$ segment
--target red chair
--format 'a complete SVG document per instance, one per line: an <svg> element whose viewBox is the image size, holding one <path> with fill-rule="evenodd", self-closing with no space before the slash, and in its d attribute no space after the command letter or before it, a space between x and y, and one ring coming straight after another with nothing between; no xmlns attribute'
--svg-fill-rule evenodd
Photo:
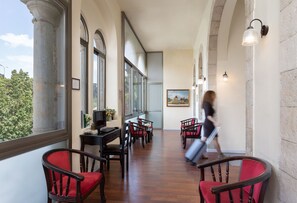
<svg viewBox="0 0 297 203"><path fill-rule="evenodd" d="M196 118L187 118L189 119L181 120L180 123L180 127L181 131L180 134L182 134L182 129L187 126L193 125L197 123L198 123L198 119Z"/></svg>
<svg viewBox="0 0 297 203"><path fill-rule="evenodd" d="M265 192L271 175L272 168L270 163L261 159L253 157L243 156L238 156L234 157L230 157L210 162L196 166L200 169L201 176L199 185L200 199L200 203L223 203L232 202L237 203L241 202L258 203L263 203L264 199ZM238 182L229 183L229 161L241 161L241 168ZM209 168L211 173L212 180L205 181L205 168ZM222 176L224 175L222 169L225 168L225 181Z"/></svg>
<svg viewBox="0 0 297 203"><path fill-rule="evenodd" d="M186 146L187 139L191 138L192 139L197 139L201 138L201 132L203 124L204 123L195 123L195 124L183 126L181 129L181 134L183 147L185 150Z"/></svg>
<svg viewBox="0 0 297 203"><path fill-rule="evenodd" d="M134 144L135 142L135 140L141 138L142 140L142 145L144 149L144 143L146 142L147 134L146 128L145 128L137 123L129 121L129 130L130 136L133 141ZM131 143L130 141L130 145L131 147Z"/></svg>
<svg viewBox="0 0 297 203"><path fill-rule="evenodd" d="M139 118L138 116L137 120L139 125L145 128L146 128L147 134L148 134L147 139L148 142L150 142L151 138L152 140L153 132L153 121L147 120L148 119Z"/></svg>
<svg viewBox="0 0 297 203"><path fill-rule="evenodd" d="M42 160L43 167L46 179L48 195L48 203L52 203L52 200L59 202L75 202L82 203L85 198L100 184L100 188L101 202L105 203L106 201L104 193L104 186L105 182L104 175L102 169L103 162L105 162L105 159L78 150L70 149L55 149L47 152L43 155ZM72 169L72 160L80 160L80 171L75 173Z"/></svg>

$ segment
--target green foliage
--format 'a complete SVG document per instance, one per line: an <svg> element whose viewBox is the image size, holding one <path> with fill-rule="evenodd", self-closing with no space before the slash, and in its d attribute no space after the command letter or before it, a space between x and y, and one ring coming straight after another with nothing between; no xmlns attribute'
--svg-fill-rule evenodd
<svg viewBox="0 0 297 203"><path fill-rule="evenodd" d="M33 79L29 77L27 73L20 70L19 73L14 69L12 72L11 78L4 78L0 77L0 141L6 141L15 139L27 136L32 133L33 123L33 103L32 105L33 97Z"/></svg>

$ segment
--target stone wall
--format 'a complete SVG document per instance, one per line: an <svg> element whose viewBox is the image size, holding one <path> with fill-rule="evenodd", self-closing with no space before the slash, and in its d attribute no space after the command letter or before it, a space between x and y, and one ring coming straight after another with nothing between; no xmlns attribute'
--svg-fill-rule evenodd
<svg viewBox="0 0 297 203"><path fill-rule="evenodd" d="M217 80L216 82L217 76L217 50L218 34L220 26L221 19L224 7L226 0L216 0L214 3L214 7L213 9L211 22L209 38L209 50L208 55L209 53L208 60L208 78L207 76L208 82L208 89L210 89L216 91L217 87Z"/></svg>
<svg viewBox="0 0 297 203"><path fill-rule="evenodd" d="M254 51L253 47L246 47L246 154L249 155L253 155L253 139L254 133L253 129L254 129L253 121L254 113L253 114L254 108L254 94L253 83L254 55ZM253 19L254 15L254 0L245 0L245 5L246 25L248 26L250 21Z"/></svg>
<svg viewBox="0 0 297 203"><path fill-rule="evenodd" d="M281 120L280 124L281 138L281 154L279 166L280 167L279 174L280 185L279 198L281 202L292 203L297 201L297 161L296 157L297 145L297 76L297 25L296 23L297 15L296 11L297 7L297 0L281 0L280 3L280 77L281 83L280 96Z"/></svg>

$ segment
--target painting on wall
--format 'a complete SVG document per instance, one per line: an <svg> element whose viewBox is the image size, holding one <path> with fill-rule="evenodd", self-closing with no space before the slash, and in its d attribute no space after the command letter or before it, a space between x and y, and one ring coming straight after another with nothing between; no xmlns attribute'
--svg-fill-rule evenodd
<svg viewBox="0 0 297 203"><path fill-rule="evenodd" d="M167 89L167 107L188 107L190 106L189 91L188 89Z"/></svg>

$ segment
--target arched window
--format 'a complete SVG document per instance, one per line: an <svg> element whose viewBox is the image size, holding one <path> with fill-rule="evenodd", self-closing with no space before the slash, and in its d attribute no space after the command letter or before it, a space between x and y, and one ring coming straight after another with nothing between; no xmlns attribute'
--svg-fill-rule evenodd
<svg viewBox="0 0 297 203"><path fill-rule="evenodd" d="M82 127L86 127L84 123L84 114L88 114L88 59L88 32L86 24L86 23L83 17L81 15L80 26L80 42L81 46L80 51L80 64L81 76L80 80L81 88L80 86L81 96L81 123Z"/></svg>
<svg viewBox="0 0 297 203"><path fill-rule="evenodd" d="M106 48L102 33L98 31L97 30L94 36L94 46L93 77L93 110L101 110L105 109L105 96L106 76L105 78L106 72Z"/></svg>

